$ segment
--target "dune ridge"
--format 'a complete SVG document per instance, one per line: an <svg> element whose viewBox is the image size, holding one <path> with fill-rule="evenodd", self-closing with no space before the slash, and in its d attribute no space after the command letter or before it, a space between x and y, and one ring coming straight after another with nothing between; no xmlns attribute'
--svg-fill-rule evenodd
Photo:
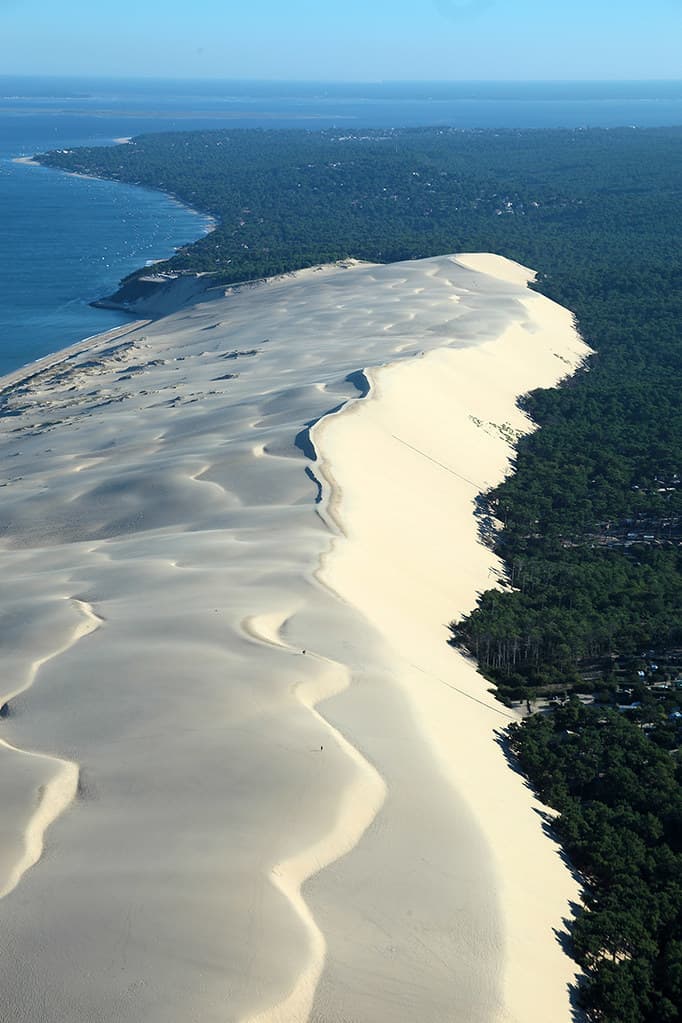
<svg viewBox="0 0 682 1023"><path fill-rule="evenodd" d="M468 658L447 648L447 621L474 606L477 591L501 584L504 568L491 550L481 544L474 515L476 497L511 471L514 438L535 428L516 404L516 398L534 386L553 386L581 363L588 351L576 333L572 315L536 293L521 300L529 318L509 326L498 338L466 351L438 349L413 362L365 369L370 392L317 423L311 434L321 460L317 472L327 482L329 496L323 507L338 534L320 569L320 579L375 624L398 658L396 677L405 690L446 775L456 792L473 788L480 823L496 859L496 881L506 926L504 965L501 974L503 993L491 1018L512 1022L571 1018L569 990L576 980L575 968L553 937L579 895L579 884L563 866L557 845L550 857L551 842L537 827L533 813L549 821L549 814L520 788L511 773L495 775L495 760L503 761L494 737L501 741L500 725L515 717L489 695ZM469 255L456 259L461 265L525 287L535 273L495 256ZM466 700L467 712L450 707L439 686ZM487 401L484 388L473 386L485 370L492 395ZM534 863L532 877L523 877L523 861ZM471 735L491 737L488 745L470 742ZM504 424L483 420L493 410ZM495 777L495 784L480 785L479 776Z"/></svg>
<svg viewBox="0 0 682 1023"><path fill-rule="evenodd" d="M7 584L0 610L16 640L17 665L34 662L38 638L63 651L42 665L37 684L18 694L1 726L3 740L78 764L80 797L73 811L49 823L49 854L23 873L20 894L0 900L0 1009L9 1017L39 1018L48 992L54 1023L201 1020L240 1023L339 1019L409 1023L453 1018L475 1023L519 1019L525 967L553 941L544 924L565 906L566 875L518 777L509 771L493 738L502 712L473 668L446 647L447 622L499 566L479 541L473 510L475 491L509 468L510 434L496 416L498 360L503 359L506 409L520 389L557 379L587 353L562 310L556 339L536 330L526 288L529 272L493 258L489 273L448 256L402 264L330 266L205 296L205 301L131 330L120 344L99 340L7 389L0 429L0 464L7 476L0 508L0 566ZM9 791L0 850L12 849L44 783L15 760L3 776ZM553 901L528 929L509 918L529 909L515 849L539 860ZM568 1020L569 961L551 956L537 1004ZM424 571L419 530L447 537L472 560L463 585L447 556ZM87 642L70 643L74 621L63 614L67 592L100 617ZM498 845L500 800L510 800L504 820L523 832L508 861ZM491 407L457 416L458 389L490 392ZM457 509L446 523L413 504L412 489ZM408 577L411 602L397 615L393 598ZM334 432L350 423L350 456ZM395 553L379 565L375 557L390 539ZM405 376L396 407L389 381ZM380 480L369 520L362 505ZM22 614L13 620L9 593ZM527 429L523 416L506 426ZM542 373L531 371L540 350Z"/></svg>
<svg viewBox="0 0 682 1023"><path fill-rule="evenodd" d="M45 770L44 779L39 788L37 805L26 821L23 834L19 833L13 858L5 855L2 859L0 899L11 893L17 886L25 873L39 861L43 853L45 834L50 825L64 812L77 795L79 775L78 765L68 760L46 754L18 748L0 738L0 747L9 752L35 761ZM0 694L0 704L9 710L10 702L33 685L42 666L65 652L99 627L102 621L89 604L74 597L70 599L71 605L79 611L82 617L73 629L71 636L58 648L33 661L23 682L18 682L10 689Z"/></svg>
<svg viewBox="0 0 682 1023"><path fill-rule="evenodd" d="M377 814L385 798L385 786L381 778L368 762L317 710L317 704L341 692L351 684L348 670L344 665L319 656L312 650L305 649L305 656L324 662L325 672L314 679L299 683L295 688L296 695L320 723L329 736L334 738L362 773L363 779L343 792L337 811L335 827L319 839L316 844L275 865L271 873L272 882L292 904L309 933L311 951L309 963L284 1001L247 1019L246 1023L284 1023L309 1017L326 956L325 939L301 893L302 886L308 878L342 856L358 842ZM259 641L285 648L296 655L302 652L283 641L282 634L288 615L277 613L247 620L245 630Z"/></svg>

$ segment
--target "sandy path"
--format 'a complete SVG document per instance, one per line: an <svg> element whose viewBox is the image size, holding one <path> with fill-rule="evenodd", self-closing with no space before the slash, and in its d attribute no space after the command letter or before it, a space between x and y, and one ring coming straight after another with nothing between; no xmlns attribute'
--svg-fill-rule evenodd
<svg viewBox="0 0 682 1023"><path fill-rule="evenodd" d="M585 354L566 314L527 293L523 271L505 262L471 266L441 258L382 267L325 268L237 290L132 330L112 344L102 340L14 381L0 425L0 566L5 582L0 611L8 648L0 700L10 711L0 722L3 806L0 855L0 999L2 1018L71 1023L360 1021L569 1020L565 984L572 972L550 936L574 888L536 814L531 797L492 740L505 715L471 667L445 645L447 621L469 606L496 566L478 543L470 506L476 487L497 478L509 465L508 429L528 427L513 406L516 393L558 379ZM368 378L370 399L347 405ZM533 975L532 1005L522 988Z"/></svg>

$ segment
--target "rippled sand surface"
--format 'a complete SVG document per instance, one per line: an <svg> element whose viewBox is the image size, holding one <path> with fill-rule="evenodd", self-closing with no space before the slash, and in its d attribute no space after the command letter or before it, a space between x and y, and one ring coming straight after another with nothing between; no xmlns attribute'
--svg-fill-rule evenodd
<svg viewBox="0 0 682 1023"><path fill-rule="evenodd" d="M568 313L526 289L529 272L494 256L318 269L230 291L117 337L100 339L6 389L0 431L0 626L3 643L0 733L0 1017L50 1023L302 1023L414 1023L570 1020L567 986L574 972L551 933L577 890L518 775L509 770L494 737L507 718L469 662L446 646L448 621L474 604L477 591L493 583L500 565L478 539L474 495L508 471L512 438L529 427L514 399L534 386L552 386L587 354Z"/></svg>

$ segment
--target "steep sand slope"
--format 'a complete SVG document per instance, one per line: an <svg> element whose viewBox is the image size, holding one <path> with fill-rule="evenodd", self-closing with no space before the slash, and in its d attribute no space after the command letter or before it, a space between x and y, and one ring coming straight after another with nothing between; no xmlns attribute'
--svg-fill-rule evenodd
<svg viewBox="0 0 682 1023"><path fill-rule="evenodd" d="M468 1021L569 1019L565 982L571 973L551 934L574 888L520 778L507 768L492 731L506 719L471 666L445 646L446 625L488 582L492 556L479 546L471 513L474 490L504 473L510 452L501 423L527 427L514 407L515 393L557 380L585 354L567 315L526 293L524 272L503 261L477 268L445 257L383 267L324 268L230 292L114 339L98 339L3 392L6 416L0 422L0 555L5 717L1 719L0 944L0 1016L54 1023L282 1020ZM373 394L310 430L313 423L366 388L365 368ZM533 990L521 990L531 969Z"/></svg>
<svg viewBox="0 0 682 1023"><path fill-rule="evenodd" d="M325 476L333 488L327 511L340 532L319 576L349 603L360 609L385 639L397 661L391 681L402 689L423 735L436 754L442 774L475 819L493 861L494 888L503 920L504 984L500 1018L511 1022L567 1019L566 989L575 979L574 968L555 939L555 931L580 891L554 846L541 831L542 809L507 768L495 740L505 722L504 709L487 694L470 661L446 647L448 621L473 607L478 592L493 585L503 569L495 556L478 541L475 496L507 475L511 454L509 441L531 427L516 403L517 396L536 386L551 386L586 354L567 311L531 291L521 301L526 313L494 339L464 350L443 348L416 360L367 372L372 386L370 396L321 421L312 433ZM524 286L533 273L496 256L460 256L457 262ZM434 960L441 954L450 974L453 939L447 923L444 933L425 922L425 950ZM352 926L334 927L335 932L372 946L361 899ZM340 982L348 985L346 938L329 970L331 999ZM353 872L371 853L367 840L338 869L350 891L354 891ZM455 960L474 970L479 955L467 932ZM405 892L405 903L392 907L399 919L404 914L412 893ZM432 871L441 865L422 859L420 869ZM394 920L385 924L387 933L401 933ZM417 1018L416 1004L412 1010L393 1018ZM347 921L350 905L340 900ZM322 985L319 998L322 1006L327 992Z"/></svg>

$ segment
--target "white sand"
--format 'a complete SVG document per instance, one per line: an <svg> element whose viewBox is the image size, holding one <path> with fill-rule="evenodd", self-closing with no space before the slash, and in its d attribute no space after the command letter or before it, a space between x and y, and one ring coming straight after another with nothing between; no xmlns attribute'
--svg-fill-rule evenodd
<svg viewBox="0 0 682 1023"><path fill-rule="evenodd" d="M448 621L472 608L480 591L491 587L503 568L493 554L478 542L474 496L502 479L510 469L510 432L526 433L531 425L515 403L518 396L537 386L552 386L587 354L568 312L535 293L521 299L526 313L494 340L463 351L442 348L412 363L401 363L371 372L372 396L320 422L313 433L325 476L334 487L329 507L340 532L320 577L378 628L397 657L393 680L402 686L425 736L437 752L441 769L456 793L465 797L493 855L496 888L504 922L505 982L499 1019L518 1021L569 1019L566 987L576 979L573 966L552 935L580 892L538 823L541 810L506 765L493 740L502 724L499 705L488 696L470 662L446 647ZM493 255L468 255L458 263L523 287L534 273Z"/></svg>
<svg viewBox="0 0 682 1023"><path fill-rule="evenodd" d="M446 645L448 621L471 606L499 566L478 540L472 509L477 489L500 478L510 465L509 429L528 429L514 397L532 387L553 384L586 354L567 313L525 289L526 271L495 257L469 256L392 265L319 268L211 299L113 340L101 338L4 391L11 417L0 420L0 567L5 581L0 611L6 645L3 693L11 714L0 721L3 813L0 846L0 1017L10 1019L116 1023L200 1021L411 1023L570 1020L567 986L574 971L552 935L576 890L520 777L508 768L493 733L508 720L471 665ZM311 430L324 462L318 464L305 425L352 400ZM352 402L357 392L362 367L373 384L370 398Z"/></svg>
<svg viewBox="0 0 682 1023"><path fill-rule="evenodd" d="M95 336L84 339L56 352L40 358L31 363L0 378L0 394L9 391L17 385L25 385L33 377L52 369L57 366L62 367L66 366L77 356L90 351L95 343L99 350L103 343L113 342L130 334L138 332L152 321L145 319L140 319L120 326Z"/></svg>

